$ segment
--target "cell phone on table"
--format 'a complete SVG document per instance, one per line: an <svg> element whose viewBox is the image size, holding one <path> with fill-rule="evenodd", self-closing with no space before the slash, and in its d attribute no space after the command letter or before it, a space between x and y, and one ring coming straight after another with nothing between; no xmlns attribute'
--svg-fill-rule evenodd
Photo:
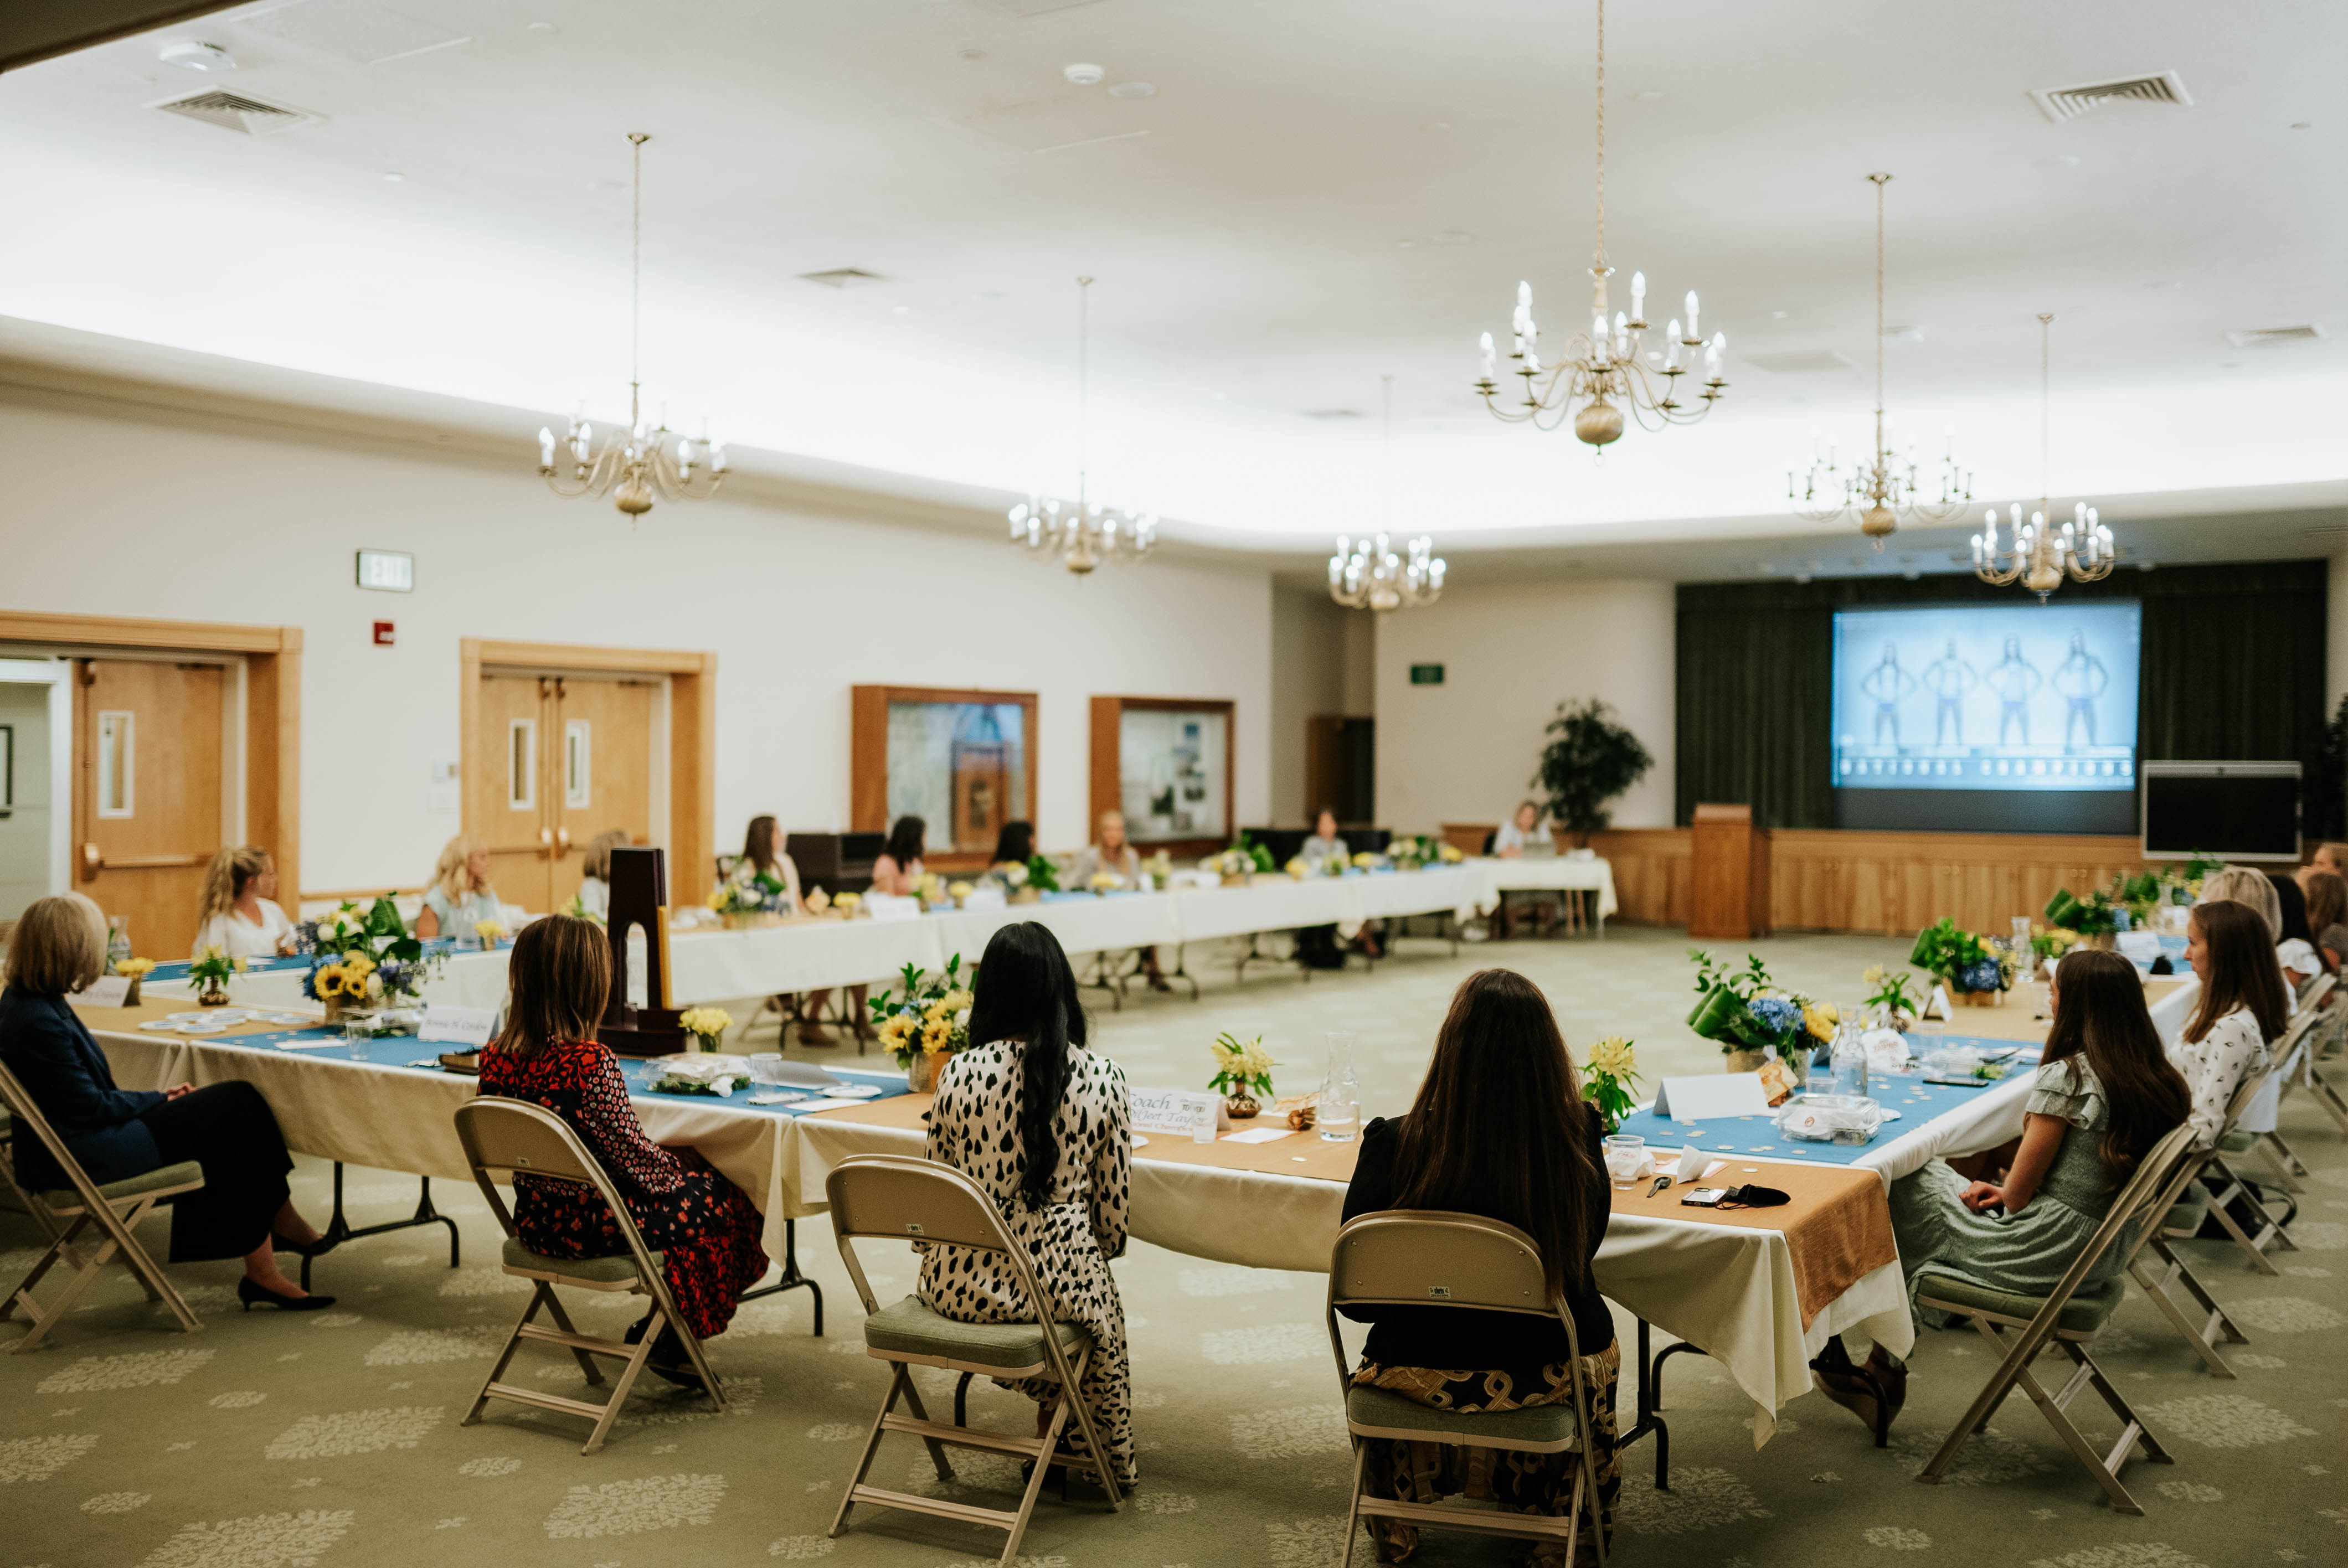
<svg viewBox="0 0 2348 1568"><path fill-rule="evenodd" d="M1725 1188L1697 1186L1680 1200L1683 1206L1716 1206L1722 1203L1729 1191Z"/></svg>

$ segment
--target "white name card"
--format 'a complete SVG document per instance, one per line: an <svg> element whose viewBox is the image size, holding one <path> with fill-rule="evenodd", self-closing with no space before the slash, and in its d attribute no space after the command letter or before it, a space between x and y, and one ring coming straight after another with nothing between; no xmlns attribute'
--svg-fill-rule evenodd
<svg viewBox="0 0 2348 1568"><path fill-rule="evenodd" d="M1189 1135L1198 1143L1211 1143L1220 1130L1229 1125L1228 1112L1221 1096L1211 1092L1174 1090L1136 1089L1129 1090L1130 1124L1136 1132Z"/></svg>
<svg viewBox="0 0 2348 1568"><path fill-rule="evenodd" d="M2159 956L2162 950L2159 933L2150 930L2132 930L2116 934L2115 940L2117 952L2134 961L2149 962Z"/></svg>
<svg viewBox="0 0 2348 1568"><path fill-rule="evenodd" d="M427 1002L417 1037L420 1042L446 1042L487 1047L496 1020L496 1009Z"/></svg>
<svg viewBox="0 0 2348 1568"><path fill-rule="evenodd" d="M872 919L882 920L918 918L922 912L921 901L916 897L869 893L861 900L862 910Z"/></svg>
<svg viewBox="0 0 2348 1568"><path fill-rule="evenodd" d="M67 999L74 1005L95 1007L119 1008L127 1005L129 989L132 982L129 977L116 975L100 977L83 990L70 994Z"/></svg>
<svg viewBox="0 0 2348 1568"><path fill-rule="evenodd" d="M1757 1072L1725 1072L1716 1074L1663 1078L1653 1109L1658 1116L1678 1121L1694 1121L1740 1116L1766 1116L1772 1113Z"/></svg>

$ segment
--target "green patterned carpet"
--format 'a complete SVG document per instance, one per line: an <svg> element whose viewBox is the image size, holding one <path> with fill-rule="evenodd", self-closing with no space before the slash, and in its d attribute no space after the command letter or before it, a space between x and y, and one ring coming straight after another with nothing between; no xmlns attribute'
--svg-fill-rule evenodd
<svg viewBox="0 0 2348 1568"><path fill-rule="evenodd" d="M824 1532L884 1381L856 1337L857 1307L821 1222L803 1227L802 1254L827 1288L828 1336L812 1338L806 1294L752 1305L712 1350L734 1399L725 1417L667 1389L635 1400L602 1455L580 1456L582 1425L507 1405L470 1430L457 1425L520 1298L493 1265L494 1228L474 1194L438 1185L435 1196L463 1223L466 1266L451 1272L438 1230L357 1242L319 1264L318 1284L342 1297L334 1311L295 1318L235 1310L232 1264L178 1270L205 1331L173 1333L119 1273L36 1354L0 1358L0 1568L366 1568L369 1564L623 1568L810 1561L920 1568L993 1563L1002 1538L973 1527L867 1510L837 1542ZM1911 1479L1992 1365L1972 1333L1926 1333L1891 1451L1876 1451L1856 1419L1815 1394L1793 1401L1766 1449L1752 1450L1749 1407L1709 1362L1675 1357L1667 1374L1673 1488L1653 1490L1652 1445L1632 1449L1617 1552L1622 1563L1755 1568L1831 1562L2061 1568L2189 1568L2343 1560L2343 1249L2348 1249L2348 1147L2304 1097L2291 1101L2283 1129L2316 1169L2280 1276L2254 1276L2212 1242L2187 1249L2253 1341L2232 1353L2239 1381L2214 1381L2133 1292L2097 1351L2178 1458L2127 1471L2147 1516L2116 1517L2028 1403L2013 1400L1942 1487ZM1133 1335L1143 1484L1121 1517L1086 1499L1041 1504L1022 1560L1058 1565L1334 1564L1348 1466L1316 1276L1229 1268L1139 1245L1117 1267ZM1202 1002L1152 997L1099 1015L1099 1038L1140 1084L1200 1081L1217 1030L1264 1030L1290 1091L1317 1080L1323 1030L1357 1030L1373 1113L1405 1106L1452 987L1479 962L1508 961L1548 988L1577 1047L1609 1032L1637 1035L1650 1070L1702 1071L1713 1057L1678 1025L1689 999L1681 938L1619 927L1606 943L1516 943L1461 952L1418 943L1372 976L1217 979ZM1786 981L1848 999L1864 965L1900 957L1894 943L1813 936L1758 945ZM395 1217L414 1203L414 1178L353 1171L350 1203L359 1222ZM874 1472L882 1486L936 1488L920 1445L891 1438ZM1430 1536L1416 1561L1435 1564L1506 1561L1501 1542ZM1014 1477L1008 1460L973 1454L959 1461L969 1497L992 1503ZM579 1380L569 1358L529 1349L517 1375L567 1390ZM19 1277L33 1234L22 1216L0 1214L0 1271ZM981 1385L973 1412L1024 1427L1025 1403ZM304 1159L296 1192L322 1219L328 1167ZM615 1332L631 1312L572 1296L583 1325ZM909 1290L911 1261L901 1254L875 1288Z"/></svg>

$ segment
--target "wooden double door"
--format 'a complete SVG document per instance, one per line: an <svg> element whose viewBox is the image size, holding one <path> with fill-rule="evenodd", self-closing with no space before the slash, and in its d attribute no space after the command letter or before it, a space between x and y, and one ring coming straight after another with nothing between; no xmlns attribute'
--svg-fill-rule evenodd
<svg viewBox="0 0 2348 1568"><path fill-rule="evenodd" d="M584 845L601 833L620 829L636 845L652 843L655 735L662 684L657 678L565 673L485 671L480 676L466 817L469 832L490 849L492 884L500 900L536 913L560 911L579 890Z"/></svg>
<svg viewBox="0 0 2348 1568"><path fill-rule="evenodd" d="M75 661L74 886L122 922L138 955L169 961L191 956L205 870L221 845L228 820L223 770L224 740L230 725L231 671L221 663L88 658Z"/></svg>

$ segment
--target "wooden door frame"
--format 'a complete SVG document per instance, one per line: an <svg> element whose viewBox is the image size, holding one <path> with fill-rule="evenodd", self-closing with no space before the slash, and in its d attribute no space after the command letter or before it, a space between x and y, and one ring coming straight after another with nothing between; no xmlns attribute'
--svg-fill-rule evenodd
<svg viewBox="0 0 2348 1568"><path fill-rule="evenodd" d="M710 651L635 649L462 638L460 641L460 800L467 833L473 830L470 804L476 767L487 763L478 753L479 688L483 666L602 674L664 676L668 678L668 888L675 904L698 903L706 897L715 875L715 729L717 654Z"/></svg>
<svg viewBox="0 0 2348 1568"><path fill-rule="evenodd" d="M303 627L201 622L0 610L0 642L48 645L101 655L110 650L242 656L245 672L242 815L245 840L271 850L283 890L298 902L300 883L300 760ZM74 843L88 843L83 789L76 777L72 807Z"/></svg>
<svg viewBox="0 0 2348 1568"><path fill-rule="evenodd" d="M1239 829L1235 795L1236 701L1226 699L1187 699L1134 696L1095 696L1090 699L1090 815L1086 825L1086 842L1092 843L1101 816L1109 810L1121 810L1121 715L1126 709L1184 712L1220 712L1226 723L1224 780L1227 823L1224 836L1156 841L1146 846L1151 854L1161 850L1182 856L1215 853L1236 840ZM1146 847L1132 839L1128 825L1128 841L1138 850Z"/></svg>
<svg viewBox="0 0 2348 1568"><path fill-rule="evenodd" d="M857 684L851 686L850 831L886 833L891 825L888 804L888 709L892 702L957 703L1018 706L1024 711L1025 797L1017 818L1035 823L1039 759L1037 692ZM965 853L926 851L924 865L934 871L983 870L991 861L991 852Z"/></svg>

